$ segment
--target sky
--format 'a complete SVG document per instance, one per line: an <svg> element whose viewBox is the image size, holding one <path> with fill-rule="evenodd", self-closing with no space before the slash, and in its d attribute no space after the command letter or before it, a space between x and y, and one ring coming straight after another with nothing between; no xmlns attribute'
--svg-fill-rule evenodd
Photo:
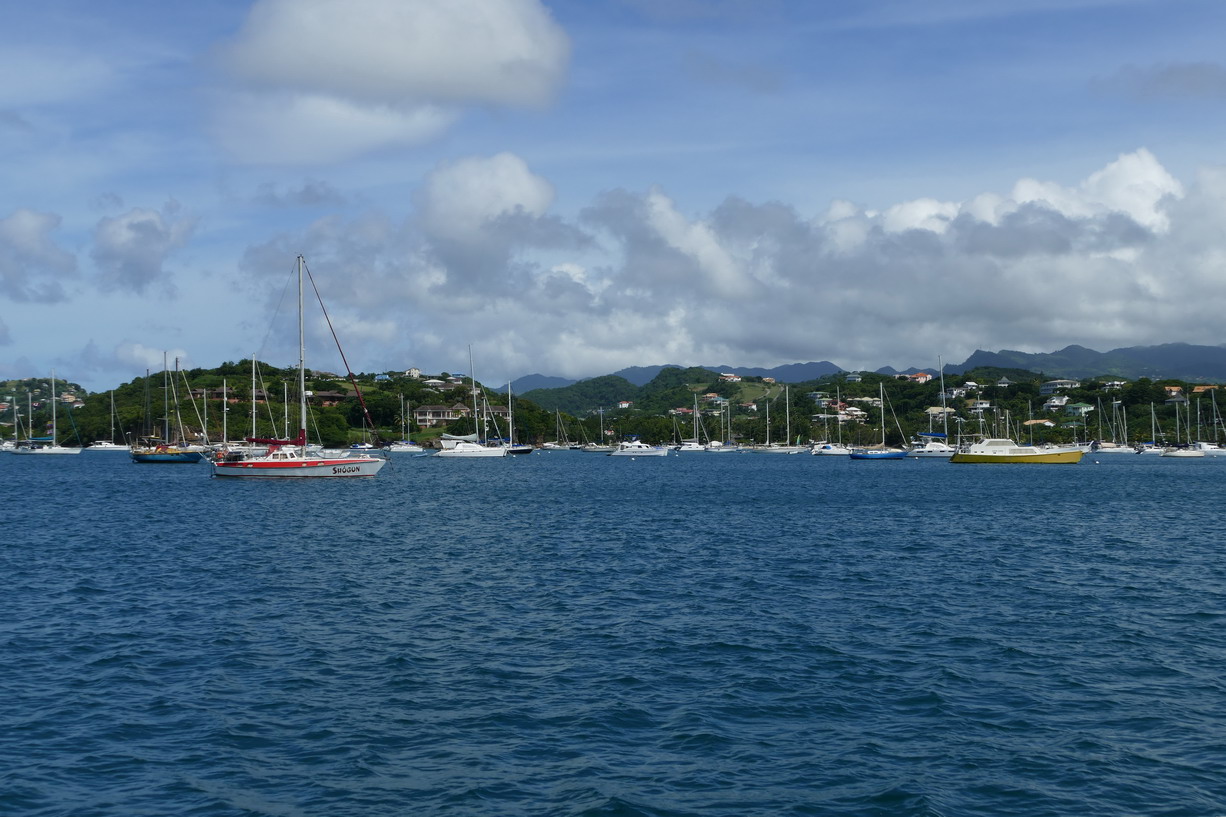
<svg viewBox="0 0 1226 817"><path fill-rule="evenodd" d="M1226 292L1226 8L1216 0L863 0L235 0L159 1L43 0L5 6L0 32L0 378L57 376L100 392L161 368L164 353L188 369L252 357L285 367L298 360L292 273L302 254L353 371L470 372L491 385L533 373L580 378L641 364L768 366L827 359L849 370L959 363L976 349L1047 352L1075 343L1099 350L1173 342L1221 344ZM319 308L308 311L307 366L344 372Z"/></svg>

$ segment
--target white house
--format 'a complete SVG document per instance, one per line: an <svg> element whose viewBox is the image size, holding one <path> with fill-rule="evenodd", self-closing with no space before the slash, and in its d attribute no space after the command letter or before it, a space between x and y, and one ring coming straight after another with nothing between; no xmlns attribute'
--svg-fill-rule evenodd
<svg viewBox="0 0 1226 817"><path fill-rule="evenodd" d="M1056 411L1064 409L1070 398L1065 395L1053 395L1043 404L1043 409L1050 411Z"/></svg>
<svg viewBox="0 0 1226 817"><path fill-rule="evenodd" d="M1067 379L1059 379L1057 380L1047 381L1041 384L1039 392L1040 395L1050 395L1062 390L1080 388L1081 385L1079 381Z"/></svg>

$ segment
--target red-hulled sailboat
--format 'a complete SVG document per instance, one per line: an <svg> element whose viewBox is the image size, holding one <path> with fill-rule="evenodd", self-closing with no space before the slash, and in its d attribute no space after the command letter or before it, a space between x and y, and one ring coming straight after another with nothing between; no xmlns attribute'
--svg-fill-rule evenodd
<svg viewBox="0 0 1226 817"><path fill-rule="evenodd" d="M374 477L387 461L382 456L372 456L360 451L344 456L322 456L308 453L306 445L307 412L305 382L305 332L303 275L305 263L302 256L297 257L299 322L299 351L298 386L300 406L300 429L295 439L246 438L247 442L269 446L265 456L249 457L222 454L212 463L213 475L218 477L275 478Z"/></svg>

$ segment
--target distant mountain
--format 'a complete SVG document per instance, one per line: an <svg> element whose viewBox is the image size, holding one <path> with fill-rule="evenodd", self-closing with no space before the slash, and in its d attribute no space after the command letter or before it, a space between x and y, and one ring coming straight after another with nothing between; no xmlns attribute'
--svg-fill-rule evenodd
<svg viewBox="0 0 1226 817"><path fill-rule="evenodd" d="M958 373L981 367L994 367L1023 369L1052 377L1084 378L1107 374L1131 380L1143 377L1153 379L1174 379L1205 382L1226 380L1226 347L1173 343L1164 345L1120 348L1102 353L1075 344L1053 353L1027 353L1005 349L995 353L978 350L959 366L948 366L947 371Z"/></svg>
<svg viewBox="0 0 1226 817"><path fill-rule="evenodd" d="M550 389L567 387L578 381L570 379L533 373L510 381L515 394L522 394L533 389ZM507 384L493 390L500 393L507 393Z"/></svg>
<svg viewBox="0 0 1226 817"><path fill-rule="evenodd" d="M727 366L729 365L688 367L677 364L628 367L614 372L610 375L622 378L640 388L652 381L665 369L704 369L715 374L728 373L744 376L772 377L778 381L796 383L819 379L826 375L841 372L842 368L828 361L780 365L772 368ZM516 393L521 394L537 389L564 388L590 378L575 380L538 374L531 374L512 381L511 385ZM505 393L506 385L495 390Z"/></svg>
<svg viewBox="0 0 1226 817"><path fill-rule="evenodd" d="M830 374L836 374L845 370L835 364L827 361L780 365L772 368L719 366L721 367L705 367L720 373L729 373L743 376L771 377L780 382L796 383L814 380Z"/></svg>
<svg viewBox="0 0 1226 817"><path fill-rule="evenodd" d="M580 381L561 388L537 389L522 392L522 398L536 404L547 411L558 409L573 415L581 414L600 406L609 407L625 400L633 401L637 398L640 387L617 375L607 375Z"/></svg>
<svg viewBox="0 0 1226 817"><path fill-rule="evenodd" d="M667 368L682 369L688 368L677 364L665 364L667 365L649 366L642 367L640 366L630 367L614 372L614 376L620 377L640 387L645 385L657 377L661 371Z"/></svg>

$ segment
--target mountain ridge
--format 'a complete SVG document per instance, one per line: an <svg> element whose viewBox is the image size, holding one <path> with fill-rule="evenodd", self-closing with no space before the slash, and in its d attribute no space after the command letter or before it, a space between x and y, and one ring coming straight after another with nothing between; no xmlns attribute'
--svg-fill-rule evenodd
<svg viewBox="0 0 1226 817"><path fill-rule="evenodd" d="M946 363L944 367L947 373L958 374L980 367L1021 369L1052 378L1084 378L1103 375L1132 380L1144 377L1152 379L1174 379L1199 382L1226 381L1226 345L1212 346L1174 342L1150 346L1120 347L1103 353L1074 343L1051 353L1029 353L1013 350L986 351L977 349L961 364ZM690 367L674 364L628 367L603 376L619 377L639 387L644 386L666 368L700 368L719 374L726 373L757 377L772 377L781 382L803 382L849 370L827 360L811 362L786 364L774 367L716 366L707 365ZM539 389L562 388L595 378L571 379L532 373L510 383L516 394ZM936 373L935 367L911 367L901 370L886 366L873 371L883 374L908 374L924 371ZM506 384L497 390L506 392Z"/></svg>

